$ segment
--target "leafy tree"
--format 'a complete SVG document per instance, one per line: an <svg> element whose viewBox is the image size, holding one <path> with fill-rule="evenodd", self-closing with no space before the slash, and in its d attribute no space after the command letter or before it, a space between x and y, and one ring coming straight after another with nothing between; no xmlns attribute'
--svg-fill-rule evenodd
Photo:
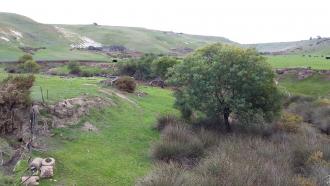
<svg viewBox="0 0 330 186"><path fill-rule="evenodd" d="M254 116L255 113L261 113L265 119L269 120L279 112L281 105L280 100L281 96L274 82L274 74L269 66L265 63L265 59L261 56L253 49L243 49L233 46L218 44L214 44L198 50L193 54L189 56L181 63L172 68L169 74L169 82L179 87L179 91L176 93L177 105L181 110L193 110L205 113L208 117L223 118L227 130L231 132L231 127L228 120L231 113L235 113L238 116Z"/></svg>
<svg viewBox="0 0 330 186"><path fill-rule="evenodd" d="M179 63L179 62L176 58L172 57L164 56L165 57L161 57L153 61L152 66L152 70L154 75L157 76L162 77L160 78L165 79L165 77L168 71L168 69Z"/></svg>

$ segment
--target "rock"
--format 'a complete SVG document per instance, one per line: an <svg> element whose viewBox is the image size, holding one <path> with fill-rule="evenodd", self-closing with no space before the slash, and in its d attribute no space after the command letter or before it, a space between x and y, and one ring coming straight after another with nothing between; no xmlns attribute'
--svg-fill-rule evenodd
<svg viewBox="0 0 330 186"><path fill-rule="evenodd" d="M46 158L42 160L42 166L55 166L55 160L56 159L52 158L48 157L50 158Z"/></svg>
<svg viewBox="0 0 330 186"><path fill-rule="evenodd" d="M83 131L92 132L98 132L98 129L92 124L88 122L85 122L82 128Z"/></svg>
<svg viewBox="0 0 330 186"><path fill-rule="evenodd" d="M29 165L30 167L34 167L39 170L42 164L43 159L38 157L36 158L34 158Z"/></svg>
<svg viewBox="0 0 330 186"><path fill-rule="evenodd" d="M32 186L39 185L39 178L40 180L39 176L30 176L32 177L27 176L23 176L21 179L22 186L23 185L28 186Z"/></svg>
<svg viewBox="0 0 330 186"><path fill-rule="evenodd" d="M42 166L40 170L41 171L40 173L40 177L43 178L49 178L53 177L54 173L53 170L53 166Z"/></svg>

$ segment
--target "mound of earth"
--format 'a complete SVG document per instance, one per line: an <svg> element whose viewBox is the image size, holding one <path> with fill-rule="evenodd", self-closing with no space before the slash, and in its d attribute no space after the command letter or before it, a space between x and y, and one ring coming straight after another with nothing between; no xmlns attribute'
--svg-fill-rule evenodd
<svg viewBox="0 0 330 186"><path fill-rule="evenodd" d="M111 101L110 100L99 97L95 97L81 96L82 97L78 97L64 100L53 105L49 106L49 111L53 118L53 127L63 127L66 125L70 125L74 124L80 120L82 116L84 116L89 113L90 109L94 108L99 109L104 108L102 107L113 105Z"/></svg>

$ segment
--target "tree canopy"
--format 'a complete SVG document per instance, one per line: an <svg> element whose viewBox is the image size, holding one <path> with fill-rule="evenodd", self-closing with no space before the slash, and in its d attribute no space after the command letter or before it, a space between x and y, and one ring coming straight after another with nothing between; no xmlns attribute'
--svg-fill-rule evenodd
<svg viewBox="0 0 330 186"><path fill-rule="evenodd" d="M261 56L253 49L244 49L233 46L218 44L213 44L198 50L194 53L186 58L183 62L175 66L169 73L169 82L179 87L176 93L176 104L184 114L191 113L191 111L198 111L204 113L209 117L222 118L225 122L227 130L231 130L228 120L230 114L235 113L238 117L247 115L251 116L256 113L261 114L266 119L270 120L280 109L280 94L274 82L275 75L269 66L265 63L265 58Z"/></svg>

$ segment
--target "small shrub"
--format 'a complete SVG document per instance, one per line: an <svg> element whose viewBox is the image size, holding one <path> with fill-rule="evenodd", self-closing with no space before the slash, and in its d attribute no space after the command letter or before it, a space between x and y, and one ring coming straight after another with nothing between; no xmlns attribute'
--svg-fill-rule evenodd
<svg viewBox="0 0 330 186"><path fill-rule="evenodd" d="M25 63L26 61L33 60L33 59L32 55L28 54L26 54L22 56L18 59L19 64L20 63Z"/></svg>
<svg viewBox="0 0 330 186"><path fill-rule="evenodd" d="M127 91L125 92L133 93L135 90L137 85L136 84L135 80L132 78L128 76L122 76L124 77L120 77L115 83L116 88L122 91Z"/></svg>
<svg viewBox="0 0 330 186"><path fill-rule="evenodd" d="M41 68L39 64L38 64L33 60L29 60L25 62L24 63L22 67L23 67L23 72L26 73L38 73L40 69Z"/></svg>
<svg viewBox="0 0 330 186"><path fill-rule="evenodd" d="M71 74L75 74L76 75L80 74L81 70L78 62L71 61L70 63L69 61L68 68Z"/></svg>
<svg viewBox="0 0 330 186"><path fill-rule="evenodd" d="M159 131L161 131L166 127L170 125L180 124L179 123L181 122L180 119L173 115L164 115L160 117L157 120L156 126L154 128Z"/></svg>
<svg viewBox="0 0 330 186"><path fill-rule="evenodd" d="M301 116L295 114L284 112L278 125L278 127L279 129L287 132L292 132L294 133L298 132L299 126L299 124L303 122L303 120Z"/></svg>
<svg viewBox="0 0 330 186"><path fill-rule="evenodd" d="M30 89L32 86L35 79L31 74L30 76L10 76L4 80L0 84L0 93L1 91L0 98L0 134L7 134L15 130L14 125L18 123L19 126L25 118L24 113L26 113L26 110L31 103L30 94ZM17 114L22 113L24 114Z"/></svg>
<svg viewBox="0 0 330 186"><path fill-rule="evenodd" d="M203 153L203 144L196 136L187 126L183 125L178 125L174 126L169 126L165 128L162 134L160 141L155 144L152 148L152 157L157 160L170 161L176 161L180 162L184 160L193 160L200 157Z"/></svg>
<svg viewBox="0 0 330 186"><path fill-rule="evenodd" d="M95 75L91 72L86 70L81 70L80 72L80 76L83 77L91 77Z"/></svg>
<svg viewBox="0 0 330 186"><path fill-rule="evenodd" d="M180 165L172 162L168 164L166 163L160 163L156 165L151 173L145 177L137 181L136 185L139 186L179 186L184 185L185 181L184 180L184 175L185 169Z"/></svg>

